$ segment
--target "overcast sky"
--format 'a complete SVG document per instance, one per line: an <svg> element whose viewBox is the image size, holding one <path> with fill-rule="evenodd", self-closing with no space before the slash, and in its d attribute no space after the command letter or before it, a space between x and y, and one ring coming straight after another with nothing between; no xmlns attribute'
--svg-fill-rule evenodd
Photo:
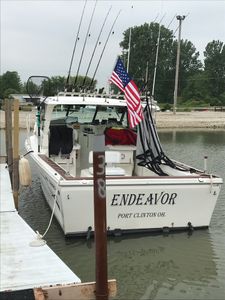
<svg viewBox="0 0 225 300"><path fill-rule="evenodd" d="M78 29L83 7L85 2L76 0L64 1L29 0L25 1L15 0L1 0L1 74L7 71L18 71L22 81L26 81L30 75L67 76L73 48ZM182 1L158 0L154 1L150 0L122 1L98 0L90 31L91 36L88 38L81 65L79 75L84 75L102 25L107 12L112 4L111 10L100 39L101 45L97 47L94 59L88 75L92 77L113 22L121 9L121 12L114 27L114 33L109 39L96 75L100 87L106 85L114 66L117 55L121 52L119 44L123 37L123 32L129 27L160 20L164 16L162 23L166 28L170 23L169 29L176 31L178 24L175 15L187 15L182 24L182 38L190 40L203 57L203 52L207 43L213 40L218 40L225 42L225 0L200 1L194 0ZM89 0L87 3L77 45L72 71L72 75L76 74L87 31L95 1ZM178 31L174 34L177 36Z"/></svg>

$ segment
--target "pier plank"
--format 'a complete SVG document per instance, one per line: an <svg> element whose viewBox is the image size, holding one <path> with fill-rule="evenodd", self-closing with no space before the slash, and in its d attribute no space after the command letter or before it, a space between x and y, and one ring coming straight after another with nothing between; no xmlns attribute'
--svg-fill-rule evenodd
<svg viewBox="0 0 225 300"><path fill-rule="evenodd" d="M13 194L11 186L11 183L9 175L9 171L7 165L8 164L3 163L5 164L0 164L0 207L0 212L10 212L8 211L14 212L16 211L14 203Z"/></svg>

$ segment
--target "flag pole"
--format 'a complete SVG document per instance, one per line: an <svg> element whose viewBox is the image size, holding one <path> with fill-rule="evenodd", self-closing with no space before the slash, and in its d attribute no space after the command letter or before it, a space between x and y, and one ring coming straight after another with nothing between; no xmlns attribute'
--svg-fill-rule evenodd
<svg viewBox="0 0 225 300"><path fill-rule="evenodd" d="M131 43L131 28L130 26L129 35L129 40L128 53L127 68L127 73L129 73L129 69L130 57Z"/></svg>

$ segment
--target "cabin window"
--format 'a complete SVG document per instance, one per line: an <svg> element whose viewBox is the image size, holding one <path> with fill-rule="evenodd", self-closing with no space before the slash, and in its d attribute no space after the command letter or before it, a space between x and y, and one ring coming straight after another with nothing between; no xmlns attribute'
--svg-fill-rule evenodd
<svg viewBox="0 0 225 300"><path fill-rule="evenodd" d="M60 124L60 120L64 120L66 124L76 123L83 124L105 125L114 126L118 126L127 127L128 122L127 121L127 110L126 106L114 107L109 106L75 105L55 105L52 116L52 120L58 120Z"/></svg>

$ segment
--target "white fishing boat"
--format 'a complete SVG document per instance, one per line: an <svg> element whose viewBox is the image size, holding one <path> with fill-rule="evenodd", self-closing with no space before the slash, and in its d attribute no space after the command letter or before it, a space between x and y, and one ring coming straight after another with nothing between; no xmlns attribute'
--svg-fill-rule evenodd
<svg viewBox="0 0 225 300"><path fill-rule="evenodd" d="M108 233L117 233L145 231L180 230L196 228L207 228L210 224L211 217L223 182L221 177L194 168L168 158L163 151L151 115L150 107L146 101L141 101L144 109L144 119L139 125L137 130L131 130L128 126L126 100L107 95L92 95L63 92L53 97L49 97L44 100L42 105L40 130L38 130L38 119L32 134L26 140L26 148L35 164L40 176L41 186L46 199L65 235L84 235L94 231L93 168L93 142L100 135L105 135L105 157L107 226Z"/></svg>

